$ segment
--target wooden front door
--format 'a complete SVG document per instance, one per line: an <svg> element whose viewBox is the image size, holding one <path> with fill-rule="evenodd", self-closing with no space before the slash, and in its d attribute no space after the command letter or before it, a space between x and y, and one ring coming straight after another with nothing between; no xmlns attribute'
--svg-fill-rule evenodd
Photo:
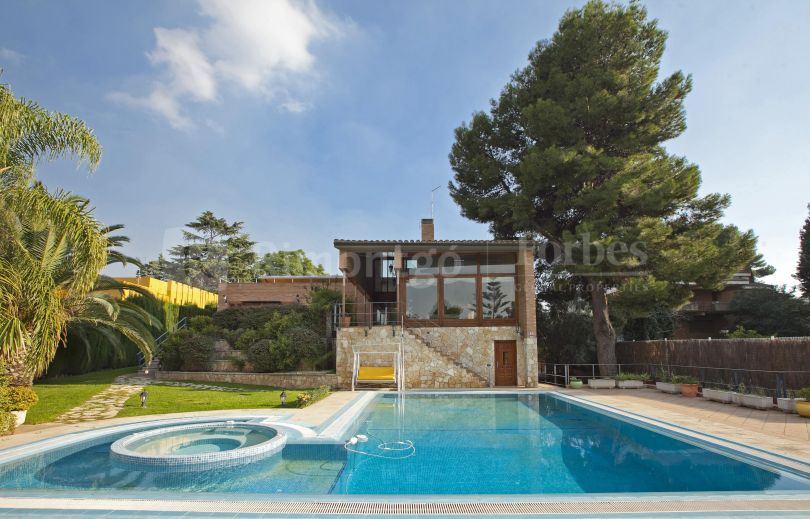
<svg viewBox="0 0 810 519"><path fill-rule="evenodd" d="M505 340L501 341L495 341L495 386L517 386L517 380L516 345L516 340Z"/></svg>

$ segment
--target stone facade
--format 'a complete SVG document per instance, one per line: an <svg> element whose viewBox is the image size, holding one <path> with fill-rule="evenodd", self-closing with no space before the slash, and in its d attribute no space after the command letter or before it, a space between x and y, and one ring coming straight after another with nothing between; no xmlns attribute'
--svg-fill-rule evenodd
<svg viewBox="0 0 810 519"><path fill-rule="evenodd" d="M315 388L326 385L334 388L338 388L338 378L334 373L326 372L298 372L276 373L251 373L229 372L193 372L159 371L155 374L158 380L179 381L220 382L266 386L289 389L304 389Z"/></svg>
<svg viewBox="0 0 810 519"><path fill-rule="evenodd" d="M387 326L370 327L353 327L339 330L337 345L337 374L339 387L346 388L351 386L353 360L353 352L395 352L399 350L401 340L404 357L405 389L468 388L490 387L494 385L494 340L515 340L517 345L517 373L519 386L532 387L537 386L537 343L534 337L520 338L516 327L452 327L406 328L400 339L400 329ZM363 355L363 365L391 365L392 355Z"/></svg>

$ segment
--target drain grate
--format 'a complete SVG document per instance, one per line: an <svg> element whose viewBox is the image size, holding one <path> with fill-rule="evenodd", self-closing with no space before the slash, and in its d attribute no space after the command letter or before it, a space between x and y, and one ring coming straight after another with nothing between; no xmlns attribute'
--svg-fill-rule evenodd
<svg viewBox="0 0 810 519"><path fill-rule="evenodd" d="M282 501L215 501L179 500L161 501L130 499L61 499L3 498L1 507L6 508L22 508L80 510L128 510L166 512L198 511L215 512L288 514L357 515L445 515L452 516L545 514L550 515L583 514L682 512L801 511L810 513L810 499L803 498L752 499L630 500L572 501L492 502L366 502L336 501L332 502Z"/></svg>

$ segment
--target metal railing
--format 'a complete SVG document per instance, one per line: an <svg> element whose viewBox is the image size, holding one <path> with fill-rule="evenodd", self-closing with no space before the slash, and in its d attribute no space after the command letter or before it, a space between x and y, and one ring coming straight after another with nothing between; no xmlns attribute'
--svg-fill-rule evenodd
<svg viewBox="0 0 810 519"><path fill-rule="evenodd" d="M169 337L170 335L178 330L186 327L188 323L188 317L183 317L175 323L169 330L167 330L155 339L155 345L152 354L153 361L156 357L157 358L160 347ZM136 358L140 369L147 367L145 363L145 359L143 353L139 351Z"/></svg>
<svg viewBox="0 0 810 519"><path fill-rule="evenodd" d="M538 377L540 382L563 386L568 386L571 377L587 380L591 378L611 378L616 375L600 375L600 367L609 366L608 372L621 373L648 374L651 381L659 381L667 375L691 376L697 379L700 387L732 389L736 391L743 386L749 390L759 390L778 398L787 397L788 393L810 385L810 370L786 370L780 371L714 367L708 366L668 365L641 363L609 364L582 364L540 363Z"/></svg>
<svg viewBox="0 0 810 519"><path fill-rule="evenodd" d="M349 310L344 313L341 302L333 306L333 325L338 328L348 326L374 326L397 325L401 323L397 311L397 306L396 302L372 302L368 303L347 305Z"/></svg>

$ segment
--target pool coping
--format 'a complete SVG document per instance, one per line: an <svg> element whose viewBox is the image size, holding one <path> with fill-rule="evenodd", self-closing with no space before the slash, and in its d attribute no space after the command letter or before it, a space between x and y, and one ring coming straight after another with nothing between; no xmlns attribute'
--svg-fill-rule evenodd
<svg viewBox="0 0 810 519"><path fill-rule="evenodd" d="M582 494L473 494L451 495L366 495L294 494L282 495L223 493L188 494L153 491L135 491L38 489L34 490L0 490L0 509L87 510L121 510L167 512L215 512L344 515L365 514L403 515L420 514L451 515L602 514L606 513L731 512L810 512L810 491L702 492ZM534 389L531 393L547 395L705 448L710 447L727 456L740 456L747 464L810 479L809 464L805 461L696 431L661 420L646 417L556 391ZM215 420L209 416L143 421L66 434L0 451L0 465L53 447L52 443L69 438L71 443L157 424L196 423ZM316 429L317 436L312 443L340 441L374 400L392 392L365 392L344 405ZM425 394L526 394L530 391L458 391L406 391L404 395ZM256 420L260 415L244 415L227 419ZM801 465L801 469L785 464L786 460Z"/></svg>

